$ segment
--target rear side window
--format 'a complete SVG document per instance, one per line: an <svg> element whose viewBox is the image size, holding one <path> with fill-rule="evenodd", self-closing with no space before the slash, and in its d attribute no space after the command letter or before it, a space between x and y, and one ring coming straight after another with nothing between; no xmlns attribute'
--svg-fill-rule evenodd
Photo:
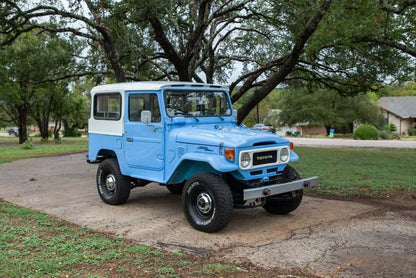
<svg viewBox="0 0 416 278"><path fill-rule="evenodd" d="M134 122L141 122L141 112L145 110L151 111L151 122L161 122L161 117L158 99L156 94L130 94L129 99L129 121Z"/></svg>
<svg viewBox="0 0 416 278"><path fill-rule="evenodd" d="M108 94L96 94L94 98L94 118L101 120L119 120L121 116L121 95L118 93L110 93Z"/></svg>

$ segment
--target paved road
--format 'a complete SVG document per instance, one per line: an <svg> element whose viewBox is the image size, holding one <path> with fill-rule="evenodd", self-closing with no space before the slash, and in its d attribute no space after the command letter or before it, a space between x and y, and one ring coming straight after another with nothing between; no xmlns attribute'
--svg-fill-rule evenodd
<svg viewBox="0 0 416 278"><path fill-rule="evenodd" d="M369 147L392 148L416 149L416 141L392 140L363 140L341 139L330 139L306 138L288 137L288 139L298 146L305 146L328 147L332 147L336 146L341 147Z"/></svg>
<svg viewBox="0 0 416 278"><path fill-rule="evenodd" d="M0 137L12 137L14 136L10 136L8 133L4 133L0 132Z"/></svg>
<svg viewBox="0 0 416 278"><path fill-rule="evenodd" d="M127 203L120 206L110 206L103 203L96 192L95 179L96 165L85 164L85 153L65 156L23 160L0 165L0 197L8 201L60 217L80 225L106 232L110 232L144 244L162 247L171 250L182 250L200 254L208 254L215 258L235 262L249 261L261 267L301 268L316 274L329 277L416 277L416 207L405 210L396 210L360 203L305 197L300 207L288 216L272 216L260 208L248 210L235 210L230 223L223 231L213 234L207 234L194 230L187 224L180 205L180 196L171 194L164 188L155 184L133 190Z"/></svg>

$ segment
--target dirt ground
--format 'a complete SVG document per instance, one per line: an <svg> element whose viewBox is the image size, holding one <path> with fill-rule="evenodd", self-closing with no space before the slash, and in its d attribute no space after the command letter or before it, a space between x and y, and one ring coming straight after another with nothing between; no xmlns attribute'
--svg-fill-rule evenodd
<svg viewBox="0 0 416 278"><path fill-rule="evenodd" d="M97 193L95 182L96 165L90 165L85 162L85 153L73 155L31 159L0 165L0 198L22 206L31 208L66 219L77 224L137 241L143 244L161 247L170 250L178 250L211 256L221 260L235 262L250 262L260 267L300 268L320 276L341 277L416 277L416 202L400 208L393 206L372 203L331 200L312 197L305 197L299 209L286 216L270 215L261 208L246 210L235 210L230 223L223 231L213 234L207 234L194 230L187 224L180 205L180 196L171 194L166 188L155 184L133 190L127 203L121 206L110 206L103 203Z"/></svg>

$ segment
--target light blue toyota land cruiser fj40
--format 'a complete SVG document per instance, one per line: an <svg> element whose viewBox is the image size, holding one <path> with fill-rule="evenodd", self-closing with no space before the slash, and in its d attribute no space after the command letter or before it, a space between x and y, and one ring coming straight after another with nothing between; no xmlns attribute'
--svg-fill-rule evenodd
<svg viewBox="0 0 416 278"><path fill-rule="evenodd" d="M271 214L286 214L296 209L302 200L304 187L317 185L318 177L301 179L295 169L287 164L298 160L298 156L292 149L293 145L286 139L266 132L251 130L241 126L236 126L236 113L232 108L229 94L226 88L216 85L181 82L138 82L105 85L94 87L91 92L91 116L89 120L89 144L88 163L99 163L96 179L99 195L105 203L113 205L126 203L132 188L144 186L152 182L166 186L171 193L182 194L183 211L190 225L198 230L206 232L215 232L224 228L230 220L233 208L250 208L261 206Z"/></svg>

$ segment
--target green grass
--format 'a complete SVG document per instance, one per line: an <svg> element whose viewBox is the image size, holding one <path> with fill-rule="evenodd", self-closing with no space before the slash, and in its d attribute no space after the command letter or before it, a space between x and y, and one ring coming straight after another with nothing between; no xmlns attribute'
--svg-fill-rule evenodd
<svg viewBox="0 0 416 278"><path fill-rule="evenodd" d="M316 188L307 191L319 194L340 197L388 198L398 195L409 195L416 192L416 150L402 149L366 148L324 148L296 147L295 151L300 156L300 160L292 164L298 171L302 177L315 176L320 176L320 185Z"/></svg>
<svg viewBox="0 0 416 278"><path fill-rule="evenodd" d="M88 141L88 137L65 137L61 138L62 142L86 142ZM19 138L17 137L11 136L7 136L9 137L0 137L0 143L3 144L7 143L14 144L18 144ZM30 137L33 141L35 143L41 143L41 137ZM54 143L54 138L49 138L49 143Z"/></svg>
<svg viewBox="0 0 416 278"><path fill-rule="evenodd" d="M216 275L220 275L221 276L227 273L232 272L237 272L240 270L235 266L230 264L226 264L212 263L214 264L209 264L205 265L202 269L195 271L196 274L200 274L212 276Z"/></svg>
<svg viewBox="0 0 416 278"><path fill-rule="evenodd" d="M171 253L158 249L129 242L92 231L29 209L18 207L6 202L0 201L0 277L154 277L185 277L205 275L216 275L238 277L254 277L258 275L255 270L246 270L231 264L224 264L210 260L180 253Z"/></svg>
<svg viewBox="0 0 416 278"><path fill-rule="evenodd" d="M340 133L335 133L333 138L328 136L329 135L303 135L298 137L301 138L307 138L324 139L331 139L335 138L340 139L353 139L353 134L351 133L344 134Z"/></svg>
<svg viewBox="0 0 416 278"><path fill-rule="evenodd" d="M399 139L406 141L416 141L416 136L401 136L401 138Z"/></svg>
<svg viewBox="0 0 416 278"><path fill-rule="evenodd" d="M88 143L87 138L82 138L79 137L75 138L66 138L59 144L55 144L53 140L49 142L45 143L35 140L33 148L29 149L24 149L24 144L20 145L16 143L4 145L0 145L0 163L4 163L13 161L21 159L55 155L69 154L71 153L85 151L88 149Z"/></svg>

